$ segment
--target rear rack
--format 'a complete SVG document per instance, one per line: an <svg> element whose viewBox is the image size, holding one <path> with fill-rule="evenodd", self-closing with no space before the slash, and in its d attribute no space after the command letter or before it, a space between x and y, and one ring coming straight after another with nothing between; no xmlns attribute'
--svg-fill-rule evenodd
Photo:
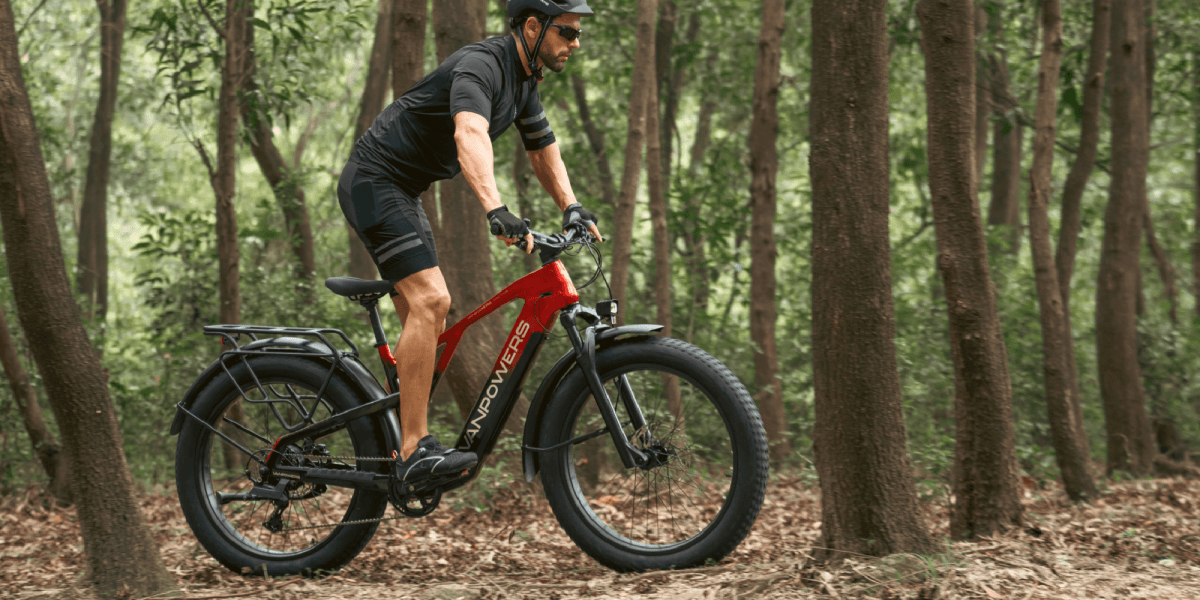
<svg viewBox="0 0 1200 600"><path fill-rule="evenodd" d="M313 416L327 387L344 359L357 360L359 353L357 346L340 330L327 328L307 328L243 325L212 325L203 327L204 335L221 336L224 350L218 359L221 368L247 403L267 403L283 428L290 432L298 431L314 424ZM255 356L278 355L289 350L306 356L329 359L329 368L320 387L313 396L297 394L290 385L263 385L247 357ZM324 348L307 347L303 348L293 342L290 346L247 348L237 342L245 334L254 342L283 337L318 339ZM248 395L230 372L230 364L241 360L253 380L253 389L257 390L259 396ZM290 424L277 407L279 403L289 405L302 419L301 423ZM340 338L351 350L347 351L337 350L330 341L330 337ZM230 439L204 423L211 430L232 443ZM250 454L246 449L234 443L242 452ZM310 400L312 405L305 406L304 400Z"/></svg>
<svg viewBox="0 0 1200 600"><path fill-rule="evenodd" d="M211 325L202 327L205 335L222 337L222 346L228 341L233 350L227 352L242 352L240 346L237 342L241 335L248 335L252 342L261 340L259 336L277 337L282 336L308 337L318 339L329 349L331 354L325 355L337 359L339 354L325 335L330 334L341 338L351 349L348 354L357 357L359 353L357 346L340 330L328 328L306 328L248 325ZM263 352L250 351L249 354L262 354Z"/></svg>

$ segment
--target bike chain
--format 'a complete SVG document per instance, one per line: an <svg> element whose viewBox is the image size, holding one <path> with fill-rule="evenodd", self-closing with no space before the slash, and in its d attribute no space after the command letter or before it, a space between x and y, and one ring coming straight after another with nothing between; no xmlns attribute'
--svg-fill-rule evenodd
<svg viewBox="0 0 1200 600"><path fill-rule="evenodd" d="M292 527L280 530L278 533L336 527L371 523L404 519L409 518L405 516L397 516L393 517L383 517L372 519L366 519L347 521L329 524ZM295 455L289 455L304 459L317 460L352 460L358 462L396 462L397 459L388 457L369 457L335 456Z"/></svg>

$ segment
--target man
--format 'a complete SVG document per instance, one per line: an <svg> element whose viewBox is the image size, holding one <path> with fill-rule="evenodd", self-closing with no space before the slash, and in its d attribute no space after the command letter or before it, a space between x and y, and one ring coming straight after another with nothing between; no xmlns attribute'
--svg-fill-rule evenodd
<svg viewBox="0 0 1200 600"><path fill-rule="evenodd" d="M338 183L339 202L344 214L374 258L383 279L394 282L393 301L404 330L395 350L400 383L402 440L397 473L408 482L461 471L477 463L477 455L445 448L427 430L427 405L438 338L444 330L451 299L438 263L435 243L419 197L434 181L449 179L461 172L480 200L489 226L505 244L523 243L528 253L533 248L528 226L501 203L494 176L492 143L515 121L536 176L562 210L564 226L574 216L589 222L592 235L600 239L595 217L576 201L556 142L539 99L537 86L543 66L560 73L579 43L581 17L594 14L584 0L508 0L511 34L464 46L382 112L356 145ZM445 223L446 227L475 226L461 223Z"/></svg>

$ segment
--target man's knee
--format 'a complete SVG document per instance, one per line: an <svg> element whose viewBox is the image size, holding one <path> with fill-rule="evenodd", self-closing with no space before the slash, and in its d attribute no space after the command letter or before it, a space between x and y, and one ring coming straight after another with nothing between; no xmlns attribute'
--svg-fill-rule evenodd
<svg viewBox="0 0 1200 600"><path fill-rule="evenodd" d="M427 289L412 297L407 298L410 318L415 315L420 315L437 323L443 323L448 313L451 303L451 297L447 291L436 289Z"/></svg>

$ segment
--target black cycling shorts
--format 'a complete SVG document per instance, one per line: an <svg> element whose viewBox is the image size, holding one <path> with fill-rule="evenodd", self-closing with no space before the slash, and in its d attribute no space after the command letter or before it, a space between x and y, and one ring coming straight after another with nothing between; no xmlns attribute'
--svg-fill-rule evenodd
<svg viewBox="0 0 1200 600"><path fill-rule="evenodd" d="M343 213L370 253L383 279L395 283L417 272L438 266L436 248L430 224L423 210L419 196L413 198L385 177L365 170L353 155L342 172L337 187L338 200Z"/></svg>

